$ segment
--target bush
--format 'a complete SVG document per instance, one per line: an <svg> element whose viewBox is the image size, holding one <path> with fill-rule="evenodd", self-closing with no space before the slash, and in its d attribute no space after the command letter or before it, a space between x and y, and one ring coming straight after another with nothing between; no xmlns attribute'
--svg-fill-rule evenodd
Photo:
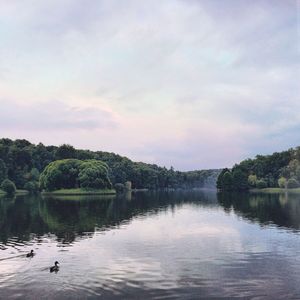
<svg viewBox="0 0 300 300"><path fill-rule="evenodd" d="M121 193L125 191L125 187L124 184L120 183L116 183L114 186L116 191L119 193Z"/></svg>
<svg viewBox="0 0 300 300"><path fill-rule="evenodd" d="M27 182L24 186L24 188L30 192L31 193L37 193L39 190L39 183L36 181L29 181L31 182Z"/></svg>
<svg viewBox="0 0 300 300"><path fill-rule="evenodd" d="M15 193L16 192L16 188L15 183L8 179L6 179L2 182L1 187L1 189L8 194L10 194L10 195Z"/></svg>
<svg viewBox="0 0 300 300"><path fill-rule="evenodd" d="M257 181L256 186L258 189L262 189L267 187L267 184L265 180L263 179L261 179Z"/></svg>
<svg viewBox="0 0 300 300"><path fill-rule="evenodd" d="M287 182L287 187L290 188L295 188L299 187L299 183L296 179L292 178L290 178Z"/></svg>
<svg viewBox="0 0 300 300"><path fill-rule="evenodd" d="M280 177L278 180L278 186L281 188L286 188L287 184L287 179L284 177Z"/></svg>

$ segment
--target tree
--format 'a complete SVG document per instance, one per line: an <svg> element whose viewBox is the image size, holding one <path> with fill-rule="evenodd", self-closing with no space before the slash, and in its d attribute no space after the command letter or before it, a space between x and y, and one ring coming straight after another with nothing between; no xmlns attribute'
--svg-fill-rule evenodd
<svg viewBox="0 0 300 300"><path fill-rule="evenodd" d="M5 164L3 160L1 158L0 160L0 182L2 182L7 176L7 169Z"/></svg>
<svg viewBox="0 0 300 300"><path fill-rule="evenodd" d="M220 170L199 170L187 172L181 172L177 171L172 168L168 169L164 167L160 167L154 164L136 163L125 157L113 153L98 151L81 150L65 144L59 147L53 146L46 146L41 143L35 145L25 140L20 140L0 139L0 158L4 162L6 170L5 178L0 179L10 178L15 184L17 188L24 188L28 182L37 181L38 173L42 173L50 163L56 160L67 159L74 159L85 160L92 159L104 161L109 166L108 173L108 177L112 183L131 181L134 188L148 188L152 189L165 188L184 188L203 187L206 185L215 186ZM58 170L55 171L58 175Z"/></svg>
<svg viewBox="0 0 300 300"><path fill-rule="evenodd" d="M248 188L248 180L247 175L238 168L235 168L232 173L232 188L235 190L247 190Z"/></svg>
<svg viewBox="0 0 300 300"><path fill-rule="evenodd" d="M64 144L60 146L56 149L55 156L56 160L59 160L72 158L76 158L76 149L72 146L68 144Z"/></svg>
<svg viewBox="0 0 300 300"><path fill-rule="evenodd" d="M224 189L224 184L223 177L225 173L230 172L228 168L224 168L219 175L217 179L217 184L216 182L217 189L222 190Z"/></svg>
<svg viewBox="0 0 300 300"><path fill-rule="evenodd" d="M299 186L299 182L294 178L290 178L287 182L287 187L290 188L298 188Z"/></svg>
<svg viewBox="0 0 300 300"><path fill-rule="evenodd" d="M287 179L284 177L280 177L278 180L278 186L281 188L287 188Z"/></svg>
<svg viewBox="0 0 300 300"><path fill-rule="evenodd" d="M89 160L83 161L75 159L65 159L52 162L47 166L43 172L40 177L40 188L52 191L51 190L61 189L63 188L68 189L81 187L82 188L87 188L100 189L111 188L112 185L108 177L108 166L104 162L96 160Z"/></svg>
<svg viewBox="0 0 300 300"><path fill-rule="evenodd" d="M254 174L252 174L248 176L248 184L252 187L256 187L257 181L257 176Z"/></svg>
<svg viewBox="0 0 300 300"><path fill-rule="evenodd" d="M79 166L81 165L82 161L74 159L66 159L62 160L55 161L49 164L42 173L40 177L40 185L41 189L52 190L64 188L72 188L77 187L78 183Z"/></svg>
<svg viewBox="0 0 300 300"><path fill-rule="evenodd" d="M222 178L222 184L223 190L228 191L232 190L233 186L232 185L232 176L231 172L227 171L228 172L225 172Z"/></svg>
<svg viewBox="0 0 300 300"><path fill-rule="evenodd" d="M287 170L289 173L289 177L291 178L295 178L296 180L300 180L300 162L296 159L292 159L294 160L291 160L287 168Z"/></svg>
<svg viewBox="0 0 300 300"><path fill-rule="evenodd" d="M40 173L37 168L33 168L30 172L30 179L36 181L38 181L40 176Z"/></svg>
<svg viewBox="0 0 300 300"><path fill-rule="evenodd" d="M79 167L78 181L80 185L80 187L88 189L88 188L99 189L107 189L105 188L111 189L112 185L108 177L108 166L104 162L95 160L86 160L88 161L83 161Z"/></svg>
<svg viewBox="0 0 300 300"><path fill-rule="evenodd" d="M120 183L116 183L114 186L114 187L118 194L119 193L123 193L125 191L125 187L124 184Z"/></svg>
<svg viewBox="0 0 300 300"><path fill-rule="evenodd" d="M257 181L257 187L258 189L262 189L267 187L267 184L265 180L263 179L261 179Z"/></svg>
<svg viewBox="0 0 300 300"><path fill-rule="evenodd" d="M16 187L14 183L10 180L9 179L5 179L2 183L1 185L1 189L5 192L10 195L14 194L16 191Z"/></svg>
<svg viewBox="0 0 300 300"><path fill-rule="evenodd" d="M33 194L33 193L37 193L39 190L39 182L37 181L31 181L27 182L24 186L24 188L28 191Z"/></svg>

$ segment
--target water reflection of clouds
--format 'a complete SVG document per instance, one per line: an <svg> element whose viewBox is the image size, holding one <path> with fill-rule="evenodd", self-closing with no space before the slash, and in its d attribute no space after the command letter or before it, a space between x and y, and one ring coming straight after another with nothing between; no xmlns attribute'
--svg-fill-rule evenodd
<svg viewBox="0 0 300 300"><path fill-rule="evenodd" d="M156 209L154 204L148 206L138 214L129 214L127 208L121 218L116 219L119 225L112 227L107 231L91 233L85 232L90 238L78 238L67 251L62 251L56 235L45 235L44 238L32 241L33 247L38 247L36 257L30 261L22 258L5 262L0 264L0 286L12 288L15 282L30 283L30 291L39 294L41 290L50 296L54 290L62 295L67 292L78 297L89 294L93 297L137 298L141 299L148 291L152 296L184 299L186 295L202 295L204 299L210 296L230 298L235 297L260 297L274 299L278 295L299 295L297 281L300 277L299 240L299 236L272 226L261 227L259 222L250 221L243 216L237 214L239 208L228 213L220 206L212 206L196 201L172 206L165 205L163 210ZM56 258L61 264L61 269L57 276L49 277L48 269L40 269L52 264ZM113 212L122 212L119 205ZM143 199L139 199L135 205L141 205ZM242 206L239 211L248 211L248 205L245 210ZM89 216L95 216L90 209ZM262 201L257 201L257 205L261 205ZM263 206L266 212L269 206ZM59 211L59 204L55 212Z"/></svg>

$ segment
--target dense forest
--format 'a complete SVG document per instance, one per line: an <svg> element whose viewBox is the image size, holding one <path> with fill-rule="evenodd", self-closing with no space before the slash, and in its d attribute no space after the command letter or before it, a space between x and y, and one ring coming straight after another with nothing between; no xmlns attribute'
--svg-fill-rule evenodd
<svg viewBox="0 0 300 300"><path fill-rule="evenodd" d="M295 188L300 187L300 147L281 152L276 152L271 155L258 155L253 159L247 159L236 165L231 169L223 169L220 174L217 181L217 188L220 190L247 190L251 188L258 188L260 189L269 187L272 188L276 187L283 188Z"/></svg>
<svg viewBox="0 0 300 300"><path fill-rule="evenodd" d="M58 147L54 146L46 146L41 143L37 145L33 144L26 140L22 139L13 140L4 138L0 140L0 183L5 179L11 180L16 186L19 189L35 190L39 189L39 183L40 175L49 164L55 161L67 159L88 160L98 160L107 164L108 168L108 175L110 182L114 185L118 183L132 182L132 187L137 189L144 188L153 189L176 188L215 187L217 177L218 177L220 170L204 170L184 172L179 171L175 171L173 167L169 169L165 167L160 167L154 164L148 164L141 162L134 162L127 158L114 153L76 149L73 146L64 144Z"/></svg>

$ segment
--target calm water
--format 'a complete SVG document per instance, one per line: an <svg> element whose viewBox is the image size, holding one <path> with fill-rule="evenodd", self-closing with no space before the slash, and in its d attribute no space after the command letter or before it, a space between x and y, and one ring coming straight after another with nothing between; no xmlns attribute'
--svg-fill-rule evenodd
<svg viewBox="0 0 300 300"><path fill-rule="evenodd" d="M118 198L66 198L18 197L14 199L0 198L0 299L221 299L300 299L300 196L286 195L245 195L241 194L217 195L213 192L185 192L155 193L141 193ZM50 273L49 268L55 260L59 260L61 268L58 273ZM23 256L33 248L37 255L31 259Z"/></svg>

